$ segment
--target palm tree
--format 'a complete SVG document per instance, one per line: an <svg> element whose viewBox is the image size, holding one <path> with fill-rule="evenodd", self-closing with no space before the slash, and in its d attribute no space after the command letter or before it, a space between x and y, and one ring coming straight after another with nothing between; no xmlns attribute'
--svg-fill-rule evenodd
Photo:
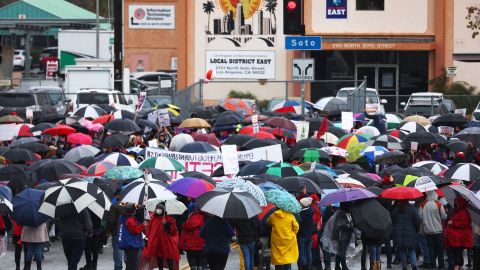
<svg viewBox="0 0 480 270"><path fill-rule="evenodd" d="M270 34L275 34L276 32L276 14L275 14L277 6L278 6L277 0L266 0L265 8L270 14L270 26L272 33ZM272 13L273 15L273 20L272 17Z"/></svg>
<svg viewBox="0 0 480 270"><path fill-rule="evenodd" d="M203 3L203 9L204 13L208 14L208 18L207 33L210 33L209 29L210 27L210 16L213 11L214 11L215 7L213 2L209 0L207 2Z"/></svg>

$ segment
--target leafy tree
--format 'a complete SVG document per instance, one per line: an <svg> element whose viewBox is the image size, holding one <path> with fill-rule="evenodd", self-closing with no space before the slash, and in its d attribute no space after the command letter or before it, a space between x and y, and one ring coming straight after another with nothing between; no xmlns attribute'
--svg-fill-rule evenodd
<svg viewBox="0 0 480 270"><path fill-rule="evenodd" d="M457 108L467 108L467 112L472 112L480 100L480 96L475 94L476 87L472 86L465 82L460 81L449 83L446 74L441 75L429 81L429 84L432 85L432 91L442 93L444 94L445 98L453 100Z"/></svg>
<svg viewBox="0 0 480 270"><path fill-rule="evenodd" d="M467 14L466 18L467 22L467 28L472 30L472 37L474 40L478 34L479 36L480 24L480 7L470 6L468 7L467 8Z"/></svg>
<svg viewBox="0 0 480 270"><path fill-rule="evenodd" d="M275 14L278 4L277 0L266 0L265 6L266 10L270 13L270 22L271 26L270 27L272 31L272 35L276 33L276 14ZM272 13L273 15L273 20L272 17Z"/></svg>
<svg viewBox="0 0 480 270"><path fill-rule="evenodd" d="M210 32L210 16L213 12L215 9L214 3L212 1L208 0L207 2L203 3L203 10L205 14L208 14L208 19L207 32Z"/></svg>

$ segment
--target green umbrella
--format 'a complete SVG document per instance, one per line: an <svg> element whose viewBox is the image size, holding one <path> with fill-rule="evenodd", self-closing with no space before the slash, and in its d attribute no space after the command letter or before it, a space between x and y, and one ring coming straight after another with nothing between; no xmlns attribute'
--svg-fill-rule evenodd
<svg viewBox="0 0 480 270"><path fill-rule="evenodd" d="M322 159L323 160L330 160L330 157L328 153L318 148L304 148L295 153L292 157L291 160L298 160L303 163L306 162L318 162Z"/></svg>
<svg viewBox="0 0 480 270"><path fill-rule="evenodd" d="M396 184L396 186L406 186L410 184L411 182L415 181L420 177L413 175L407 175L403 178L405 179L394 180Z"/></svg>
<svg viewBox="0 0 480 270"><path fill-rule="evenodd" d="M160 169L164 171L184 171L185 167L175 159L166 157L153 157L146 160L139 164L139 169L152 168Z"/></svg>
<svg viewBox="0 0 480 270"><path fill-rule="evenodd" d="M394 114L386 114L386 120L388 128L389 129L393 129L397 127L402 121L402 119L398 116Z"/></svg>
<svg viewBox="0 0 480 270"><path fill-rule="evenodd" d="M143 171L130 166L119 166L114 168L107 170L103 176L103 177L108 179L125 180L127 180L136 179L144 176Z"/></svg>
<svg viewBox="0 0 480 270"><path fill-rule="evenodd" d="M292 165L288 163L278 162L279 163L274 163L266 166L264 173L280 177L297 176L302 175L304 172L300 167Z"/></svg>

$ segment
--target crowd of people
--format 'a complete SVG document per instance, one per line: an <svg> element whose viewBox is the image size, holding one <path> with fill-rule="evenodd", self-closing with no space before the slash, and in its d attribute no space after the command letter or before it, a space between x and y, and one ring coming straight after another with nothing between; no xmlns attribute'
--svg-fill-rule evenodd
<svg viewBox="0 0 480 270"><path fill-rule="evenodd" d="M384 118L375 118L371 126L367 126L369 114L357 115L352 131L343 131L325 118L314 116L307 120L312 124L310 138L296 140L296 131L288 126L296 115L272 113L269 117L259 118L261 129L249 128L252 119L231 111L215 112L214 108L204 108L193 115L200 124L186 125L181 121L175 122L173 115L170 127L160 127L155 123L136 122L129 118L95 122L95 117L84 115L40 128L28 124L28 136L18 135L2 143L0 178L5 184L0 191L0 205L13 200L13 209L1 208L0 235L13 244L16 269L21 269L23 252L23 270L30 270L33 262L42 270L42 261L53 241L61 240L69 270L76 270L83 255L86 263L80 270L96 270L105 245L110 242L113 250L113 270L152 269L156 268L179 269L181 255L185 254L190 269L225 269L233 243L238 243L241 260L238 267L246 270L261 269L291 269L295 263L299 269L348 270L347 259L355 254L355 246L361 243L361 270L379 270L399 263L402 268L450 269L457 270L469 267L476 270L480 269L480 208L479 181L480 173L478 147L472 138L480 134L476 127L467 128L469 121L451 123L454 134L440 135L438 126L411 121L399 123L397 128L388 130ZM235 144L239 150L252 150L244 147L245 143L256 139L258 147L281 144L284 163L263 164L254 174L235 176L259 185L265 194L268 204L257 202L260 211L242 218L230 218L216 213L199 200L210 192L238 192L219 188L218 183L234 177L220 174L220 179L199 173L192 177L213 186L198 197L192 197L172 191L185 210L181 213L172 213L167 200L159 200L148 210L147 199L156 199L146 190L138 202L125 200L129 185L136 184L134 179L116 179L103 177L108 170L117 167L139 167L145 182L163 180L165 189L180 179L170 179L167 174L155 176L163 167L141 167L146 160L145 150L153 139L157 147L181 152L184 145L195 143L197 135L200 141L209 142L215 152L223 144ZM100 216L87 204L80 210L76 203L85 193L67 196L68 179L74 178L99 187L111 203ZM353 209L363 200L376 200L388 214L385 233L373 234L354 218ZM16 199L21 193L32 189L42 192L36 203L38 211L48 216L40 224L29 226L17 219L15 207L22 204ZM396 198L384 196L384 192L400 186L410 193L424 176L434 185L427 190L417 187L422 196ZM64 164L47 168L47 160L66 162L68 153L89 144L99 150L94 153L76 158L74 170ZM299 209L294 211L270 198L268 193L271 188L280 190L295 198L290 205ZM360 198L348 197L326 204L324 199L343 191L347 192L367 189L369 197ZM120 154L128 158L126 165L119 159L99 173L90 174L90 169L114 154ZM271 165L300 169L301 173L270 173ZM222 117L238 119L226 127L215 125ZM298 184L293 190L283 179L296 176ZM73 140L71 134L87 135L87 143ZM59 214L61 206L70 204L69 215ZM47 215L46 204L55 209L53 216ZM461 131L473 129L468 137L460 137ZM318 152L314 157L305 155L308 149ZM17 143L27 138L34 138L26 143ZM386 261L382 263L382 253L386 254ZM57 198L53 203L48 200L53 196ZM73 130L60 133L61 128ZM368 153L368 147L382 147L376 148ZM457 186L467 191L458 192ZM7 247L2 240L3 252ZM250 163L244 161L239 168Z"/></svg>

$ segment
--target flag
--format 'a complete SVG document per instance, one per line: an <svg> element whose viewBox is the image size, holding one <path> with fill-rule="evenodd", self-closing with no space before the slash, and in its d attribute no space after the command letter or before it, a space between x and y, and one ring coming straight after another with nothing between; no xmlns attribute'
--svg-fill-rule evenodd
<svg viewBox="0 0 480 270"><path fill-rule="evenodd" d="M317 132L317 140L319 140L321 136L323 136L328 130L328 120L327 116L325 116Z"/></svg>

